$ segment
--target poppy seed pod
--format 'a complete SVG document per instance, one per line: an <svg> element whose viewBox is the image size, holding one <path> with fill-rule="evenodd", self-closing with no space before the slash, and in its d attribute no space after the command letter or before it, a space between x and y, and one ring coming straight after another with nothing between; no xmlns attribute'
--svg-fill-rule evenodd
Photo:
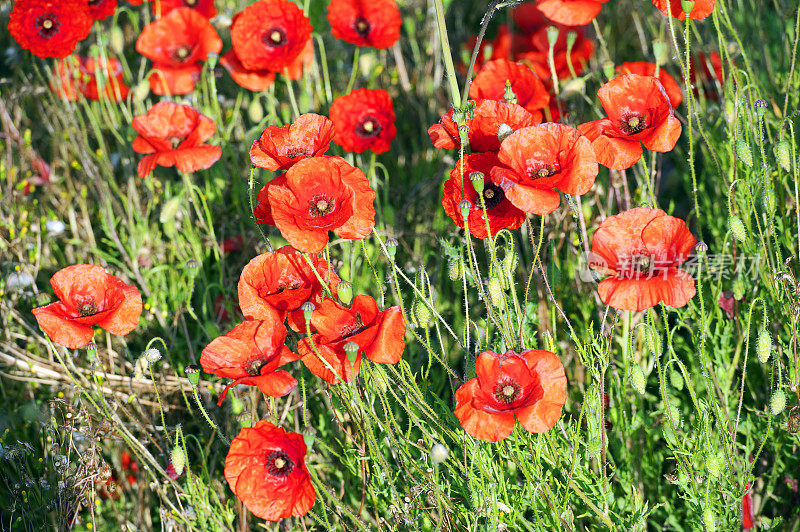
<svg viewBox="0 0 800 532"><path fill-rule="evenodd" d="M316 307L313 303L309 301L305 301L301 306L303 312L304 318L307 324L310 323L313 313Z"/></svg>
<svg viewBox="0 0 800 532"><path fill-rule="evenodd" d="M551 48L554 47L558 39L559 33L559 27L552 25L548 26L546 30L548 43Z"/></svg>
<svg viewBox="0 0 800 532"><path fill-rule="evenodd" d="M394 238L390 236L385 243L386 249L390 259L393 260L395 256L398 245L398 241Z"/></svg>
<svg viewBox="0 0 800 532"><path fill-rule="evenodd" d="M201 367L195 364L190 364L183 370L186 376L193 388L197 387L199 382Z"/></svg>
<svg viewBox="0 0 800 532"><path fill-rule="evenodd" d="M484 173L476 171L469 174L469 178L471 181L474 189L480 196L483 192L484 188L484 181L485 175Z"/></svg>
<svg viewBox="0 0 800 532"><path fill-rule="evenodd" d="M468 200L462 200L459 204L459 208L461 212L462 216L462 218L466 220L468 216L469 211L472 205Z"/></svg>
<svg viewBox="0 0 800 532"><path fill-rule="evenodd" d="M786 171L790 171L791 167L791 153L789 143L785 140L780 140L775 144L774 148L774 152L776 159L781 167Z"/></svg>
<svg viewBox="0 0 800 532"><path fill-rule="evenodd" d="M734 238L740 242L744 243L747 238L747 231L743 222L739 217L735 215L731 215L729 218L729 228Z"/></svg>
<svg viewBox="0 0 800 532"><path fill-rule="evenodd" d="M359 346L356 342L350 341L345 343L343 347L344 350L350 363L353 364L356 362L357 354L358 354Z"/></svg>
<svg viewBox="0 0 800 532"><path fill-rule="evenodd" d="M341 281L337 286L337 295L340 301L346 305L348 305L351 303L353 296L353 290L352 283L345 281Z"/></svg>
<svg viewBox="0 0 800 532"><path fill-rule="evenodd" d="M769 358L770 354L772 350L772 342L769 334L767 330L762 330L759 334L756 344L756 348L757 356L759 360L762 364L767 362Z"/></svg>
<svg viewBox="0 0 800 532"><path fill-rule="evenodd" d="M759 119L761 119L764 117L768 103L765 99L760 99L755 102L755 107L756 113Z"/></svg>
<svg viewBox="0 0 800 532"><path fill-rule="evenodd" d="M516 104L518 100L517 96L513 90L510 81L506 81L504 94L503 95L503 100L507 103Z"/></svg>
<svg viewBox="0 0 800 532"><path fill-rule="evenodd" d="M752 151L749 144L744 140L740 139L735 142L735 149L737 157L745 166L749 167L753 167L753 156Z"/></svg>
<svg viewBox="0 0 800 532"><path fill-rule="evenodd" d="M787 400L786 393L782 390L776 390L771 396L769 408L770 408L770 413L774 416L779 415L785 408Z"/></svg>
<svg viewBox="0 0 800 532"><path fill-rule="evenodd" d="M681 7L684 12L688 14L694 9L695 5L695 0L681 0Z"/></svg>

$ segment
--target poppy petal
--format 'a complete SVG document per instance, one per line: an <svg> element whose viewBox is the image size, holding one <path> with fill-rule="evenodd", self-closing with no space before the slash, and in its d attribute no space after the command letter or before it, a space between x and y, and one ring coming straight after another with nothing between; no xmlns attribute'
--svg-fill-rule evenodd
<svg viewBox="0 0 800 532"><path fill-rule="evenodd" d="M561 416L561 410L566 401L567 393L567 384L563 365L559 359L554 353L543 350L529 350L521 354L531 371L539 377L539 384L543 390L543 396L530 406L522 408L517 414L517 418L528 431L534 433L542 433L553 427Z"/></svg>
<svg viewBox="0 0 800 532"><path fill-rule="evenodd" d="M641 311L652 307L661 302L670 307L677 308L684 307L696 293L694 280L686 271L670 268L661 275L645 279L630 279L614 277L604 279L598 286L598 292L603 302L608 305L620 310Z"/></svg>
<svg viewBox="0 0 800 532"><path fill-rule="evenodd" d="M670 152L674 147L682 132L682 127L680 121L673 116L670 116L656 127L649 136L641 139L646 149L657 152Z"/></svg>
<svg viewBox="0 0 800 532"><path fill-rule="evenodd" d="M80 348L91 342L94 335L94 329L89 326L80 324L64 318L61 313L57 311L59 303L53 303L44 307L33 309L32 311L40 327L51 339L56 344L72 349Z"/></svg>
<svg viewBox="0 0 800 532"><path fill-rule="evenodd" d="M472 436L485 441L494 442L507 438L513 431L515 424L515 417L513 413L490 413L475 408L471 401L479 387L477 379L471 379L464 384L455 392L456 406L454 413L458 418L463 429Z"/></svg>
<svg viewBox="0 0 800 532"><path fill-rule="evenodd" d="M406 331L406 325L400 307L396 306L387 309L379 314L376 325L378 328L377 336L369 347L365 349L364 353L369 359L376 363L385 364L395 364L401 359L405 345L404 338Z"/></svg>
<svg viewBox="0 0 800 532"><path fill-rule="evenodd" d="M551 213L560 205L561 199L559 193L552 190L545 190L519 185L515 185L505 191L506 196L513 205L523 211L529 213L541 215Z"/></svg>

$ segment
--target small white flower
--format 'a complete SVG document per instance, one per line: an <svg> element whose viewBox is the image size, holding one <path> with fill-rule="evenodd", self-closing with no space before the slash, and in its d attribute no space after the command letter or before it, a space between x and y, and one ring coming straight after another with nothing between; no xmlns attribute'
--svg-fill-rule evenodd
<svg viewBox="0 0 800 532"><path fill-rule="evenodd" d="M65 225L62 221L58 220L51 219L46 221L45 226L47 231L50 236L56 236L62 234L65 230Z"/></svg>
<svg viewBox="0 0 800 532"><path fill-rule="evenodd" d="M157 362L162 358L162 354L160 352L157 348L150 348L145 351L144 356L148 363L153 364Z"/></svg>

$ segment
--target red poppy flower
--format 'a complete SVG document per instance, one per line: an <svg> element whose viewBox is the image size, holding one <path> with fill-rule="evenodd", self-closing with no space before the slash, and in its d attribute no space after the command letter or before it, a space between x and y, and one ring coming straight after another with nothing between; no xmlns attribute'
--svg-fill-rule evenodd
<svg viewBox="0 0 800 532"><path fill-rule="evenodd" d="M192 8L208 20L216 16L217 12L215 6L214 0L159 0L159 2L152 4L154 11L157 5L160 5L161 16L166 15L172 11L179 8L184 7Z"/></svg>
<svg viewBox="0 0 800 532"><path fill-rule="evenodd" d="M127 98L129 87L124 83L122 66L119 60L112 58L107 59L80 56L68 57L56 63L56 78L51 84L52 90L62 97L70 101L76 100L79 94L90 100L97 100L101 99L96 72L99 66L101 73L101 80L103 88L103 98L118 102Z"/></svg>
<svg viewBox="0 0 800 532"><path fill-rule="evenodd" d="M220 57L220 64L228 71L235 82L246 89L256 92L264 91L271 86L277 73L267 69L257 70L249 70L244 67L239 60L234 49ZM309 40L306 46L299 56L287 67L280 73L293 80L300 79L305 69L313 65L314 55L313 41Z"/></svg>
<svg viewBox="0 0 800 532"><path fill-rule="evenodd" d="M525 2L514 7L511 11L511 15L512 19L518 28L523 32L527 34L532 34L540 28L549 25L549 21L539 9L535 2Z"/></svg>
<svg viewBox="0 0 800 532"><path fill-rule="evenodd" d="M274 224L289 243L300 251L315 253L321 251L328 242L328 231L334 231L343 239L358 240L367 236L374 226L375 209L373 205L375 194L363 172L339 157L314 157L298 161L284 174L268 183L267 193L269 210Z"/></svg>
<svg viewBox="0 0 800 532"><path fill-rule="evenodd" d="M359 373L362 353L373 362L383 364L395 364L400 360L405 347L404 338L406 327L400 307L391 307L383 311L378 311L377 304L372 297L365 295L356 295L350 308L345 307L328 298L322 301L312 315L311 324L316 333L312 335L313 348L308 338L301 340L298 346L302 361L311 372L330 383L351 382ZM358 349L355 361L351 365L344 346L350 342L357 344Z"/></svg>
<svg viewBox="0 0 800 532"><path fill-rule="evenodd" d="M22 48L41 58L52 57L59 58L65 57L73 52L78 42L84 39L89 35L93 21L86 0L15 0L10 14L8 28L11 35Z"/></svg>
<svg viewBox="0 0 800 532"><path fill-rule="evenodd" d="M336 128L336 135L335 142L343 147L346 151L360 153L370 149L377 154L383 153L389 150L392 140L396 137L395 118L392 99L386 90L360 88L346 95L336 98L330 107L330 117Z"/></svg>
<svg viewBox="0 0 800 532"><path fill-rule="evenodd" d="M690 78L692 82L694 94L699 94L701 90L709 100L718 100L721 90L724 86L725 79L721 55L717 51L713 51L707 55L700 52L691 62L690 69Z"/></svg>
<svg viewBox="0 0 800 532"><path fill-rule="evenodd" d="M586 37L583 29L579 28L563 27L559 32L558 37L553 46L554 64L558 79L566 79L572 77L572 70L578 76L585 70L594 51L594 42ZM545 81L550 80L552 75L549 62L549 51L550 47L546 25L533 33L529 39L530 49L518 54L517 60L531 67L541 80ZM575 32L577 36L572 48L568 51L567 40L568 32ZM570 71L570 61L572 66Z"/></svg>
<svg viewBox="0 0 800 532"><path fill-rule="evenodd" d="M671 105L674 109L678 107L683 99L682 92L680 87L673 77L662 68L660 68L657 78L663 87L669 99ZM636 74L646 76L655 76L656 64L642 61L643 62L626 62L616 67L616 72L621 75L630 74Z"/></svg>
<svg viewBox="0 0 800 532"><path fill-rule="evenodd" d="M609 0L539 0L537 4L538 9L550 20L556 23L571 26L582 26L591 23L599 13L603 4Z"/></svg>
<svg viewBox="0 0 800 532"><path fill-rule="evenodd" d="M674 116L670 100L660 82L654 77L629 74L612 79L600 88L597 94L608 117L579 125L579 130L591 141L599 163L612 169L621 170L633 166L642 156L641 142L647 149L658 152L667 152L673 149L681 133L681 124Z"/></svg>
<svg viewBox="0 0 800 532"><path fill-rule="evenodd" d="M310 113L299 116L293 123L280 126L270 126L265 129L258 140L254 141L250 151L251 164L272 171L285 170L302 159L323 155L329 148L335 133L333 123L326 117L317 114Z"/></svg>
<svg viewBox="0 0 800 532"><path fill-rule="evenodd" d="M399 39L402 22L399 10L395 0L332 0L328 6L327 18L331 26L331 31L334 37L359 46L368 46L380 49L389 48Z"/></svg>
<svg viewBox="0 0 800 532"><path fill-rule="evenodd" d="M598 165L589 141L576 130L562 124L547 123L525 128L514 133L503 141L498 156L503 166L495 167L492 171L493 180L501 184L509 201L518 208L529 213L546 214L556 209L560 203L560 197L556 189L568 194L581 195L591 189L598 172Z"/></svg>
<svg viewBox="0 0 800 532"><path fill-rule="evenodd" d="M518 105L496 100L480 100L476 105L472 118L468 119L466 123L469 129L468 136L472 152L497 152L500 148L500 140L498 135L501 125L507 126L512 131L540 123L540 119ZM460 139L457 125L452 118L453 112L451 108L446 115L442 116L438 123L429 127L428 133L434 146L438 148L451 149L460 147Z"/></svg>
<svg viewBox="0 0 800 532"><path fill-rule="evenodd" d="M530 350L520 353L509 350L503 355L490 351L483 352L477 358L475 368L477 377L468 381L457 390L455 414L466 432L478 439L493 442L505 439L513 432L516 418L527 431L534 433L542 433L553 427L559 419L562 408L566 401L566 379L562 363L554 353L543 350Z"/></svg>
<svg viewBox="0 0 800 532"><path fill-rule="evenodd" d="M225 460L224 475L232 491L253 514L265 520L276 521L288 517L305 515L315 503L315 491L305 464L306 448L302 434L288 433L264 419L250 428L243 428L232 442Z"/></svg>
<svg viewBox="0 0 800 532"><path fill-rule="evenodd" d="M685 271L677 269L688 257L696 241L683 221L668 215L662 210L646 208L635 208L605 219L595 233L592 245L592 254L589 264L595 271L612 275L599 283L598 292L604 303L620 310L640 311L654 306L661 302L671 307L683 307L696 293L694 279Z"/></svg>
<svg viewBox="0 0 800 532"><path fill-rule="evenodd" d="M138 289L107 273L101 266L82 264L78 264L61 269L49 280L59 301L32 310L40 327L56 344L73 349L83 347L91 341L94 334L93 326L97 326L115 335L126 335L137 326L142 310L142 300Z"/></svg>
<svg viewBox="0 0 800 532"><path fill-rule="evenodd" d="M295 388L297 381L286 371L277 369L285 364L296 360L300 357L285 346L286 330L281 320L247 320L235 327L224 336L216 338L203 350L200 362L204 371L225 378L234 379L219 396L218 405L222 404L230 387L240 384L257 386L262 393L275 397L285 396Z"/></svg>
<svg viewBox="0 0 800 532"><path fill-rule="evenodd" d="M483 239L487 238L487 226L480 200L470 177L473 172L481 172L484 176L483 196L488 217L490 231L493 237L502 229L515 229L520 227L526 219L526 214L512 204L506 197L503 188L491 179L492 168L501 165L495 153L477 153L464 156L450 172L450 178L445 182L442 203L446 213L458 227L464 228L464 222L459 204L465 198L472 204L468 215L469 231L473 236ZM463 176L463 194L462 191L462 174Z"/></svg>
<svg viewBox="0 0 800 532"><path fill-rule="evenodd" d="M264 320L281 321L288 317L289 325L296 331L305 332L305 320L301 306L308 301L318 305L324 290L313 269L327 282L329 289L334 296L340 280L325 260L314 256L310 257L315 269L291 246L285 246L275 251L263 253L250 261L243 270L238 285L238 294L241 310L247 318Z"/></svg>
<svg viewBox="0 0 800 532"><path fill-rule="evenodd" d="M497 59L487 63L480 70L470 86L469 97L475 100L485 99L498 100L503 100L507 92L506 84L510 83L511 89L516 97L516 103L530 112L541 121L541 109L547 106L550 100L550 96L540 78L526 65L502 59Z"/></svg>
<svg viewBox="0 0 800 532"><path fill-rule="evenodd" d="M221 147L202 144L212 136L216 129L214 122L208 117L189 106L176 104L171 102L159 102L150 109L147 114L138 116L133 119L132 126L139 134L133 141L132 148L137 153L148 154L138 163L138 175L143 178L151 172L157 165L167 167L176 166L180 172L193 172L211 167L221 156Z"/></svg>
<svg viewBox="0 0 800 532"><path fill-rule="evenodd" d="M93 20L102 20L113 15L117 7L117 0L88 0L89 13Z"/></svg>
<svg viewBox="0 0 800 532"><path fill-rule="evenodd" d="M310 21L299 7L288 0L260 0L246 8L235 17L231 29L231 41L235 52L242 65L249 70L269 70L275 72L283 72L303 51L310 39L312 28Z"/></svg>
<svg viewBox="0 0 800 532"><path fill-rule="evenodd" d="M185 94L193 91L202 69L200 62L205 61L211 53L218 54L222 48L222 43L216 31L205 17L195 10L187 7L181 7L171 11L165 16L144 27L136 42L136 51L153 61L153 72L150 77L151 90L156 94Z"/></svg>
<svg viewBox="0 0 800 532"><path fill-rule="evenodd" d="M682 20L686 20L686 13L682 10L681 0L652 0L653 5L667 15L671 13L673 17ZM689 15L689 19L703 19L707 17L713 12L715 5L715 0L696 0L694 6Z"/></svg>
<svg viewBox="0 0 800 532"><path fill-rule="evenodd" d="M743 495L742 500L742 527L744 531L748 531L754 529L754 523L752 496L749 490ZM750 485L748 483L747 488L749 489Z"/></svg>

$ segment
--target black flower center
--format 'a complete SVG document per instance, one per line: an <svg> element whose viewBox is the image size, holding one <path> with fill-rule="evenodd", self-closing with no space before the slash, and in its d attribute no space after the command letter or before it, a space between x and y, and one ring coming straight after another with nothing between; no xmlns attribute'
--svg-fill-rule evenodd
<svg viewBox="0 0 800 532"><path fill-rule="evenodd" d="M520 397L522 390L521 386L515 381L508 379L497 383L494 390L495 399L503 403L510 404Z"/></svg>
<svg viewBox="0 0 800 532"><path fill-rule="evenodd" d="M325 195L315 195L309 202L309 211L312 216L319 217L325 216L333 212L335 208L335 200Z"/></svg>
<svg viewBox="0 0 800 532"><path fill-rule="evenodd" d="M286 31L282 28L278 27L274 27L266 31L262 36L262 41L267 45L271 47L279 47L285 45L288 41Z"/></svg>
<svg viewBox="0 0 800 532"><path fill-rule="evenodd" d="M362 119L356 127L355 131L358 136L362 138L366 138L378 136L382 130L381 124L378 119L372 116L367 116Z"/></svg>
<svg viewBox="0 0 800 532"><path fill-rule="evenodd" d="M39 28L38 35L44 38L49 38L56 34L61 24L55 14L43 14L36 19L35 25Z"/></svg>
<svg viewBox="0 0 800 532"><path fill-rule="evenodd" d="M362 16L358 16L355 20L353 26L355 30L361 37L366 38L371 30L371 26L369 21Z"/></svg>
<svg viewBox="0 0 800 532"><path fill-rule="evenodd" d="M284 477L290 474L296 465L291 459L286 452L281 450L282 451L272 451L267 454L265 467L269 475L279 477Z"/></svg>
<svg viewBox="0 0 800 532"><path fill-rule="evenodd" d="M85 317L90 316L96 314L98 309L97 304L93 301L88 301L78 306L77 310L80 317Z"/></svg>
<svg viewBox="0 0 800 532"><path fill-rule="evenodd" d="M247 374L251 376L260 376L262 368L267 364L267 360L264 356L258 355L247 360L244 365L244 369Z"/></svg>
<svg viewBox="0 0 800 532"><path fill-rule="evenodd" d="M492 209L498 205L504 198L504 191L500 186L492 182L486 181L484 185L483 196L485 206L487 211Z"/></svg>
<svg viewBox="0 0 800 532"><path fill-rule="evenodd" d="M636 114L631 114L624 118L621 125L621 129L625 132L629 134L634 134L639 132L643 130L647 127L647 123L645 118L642 114L634 113Z"/></svg>

